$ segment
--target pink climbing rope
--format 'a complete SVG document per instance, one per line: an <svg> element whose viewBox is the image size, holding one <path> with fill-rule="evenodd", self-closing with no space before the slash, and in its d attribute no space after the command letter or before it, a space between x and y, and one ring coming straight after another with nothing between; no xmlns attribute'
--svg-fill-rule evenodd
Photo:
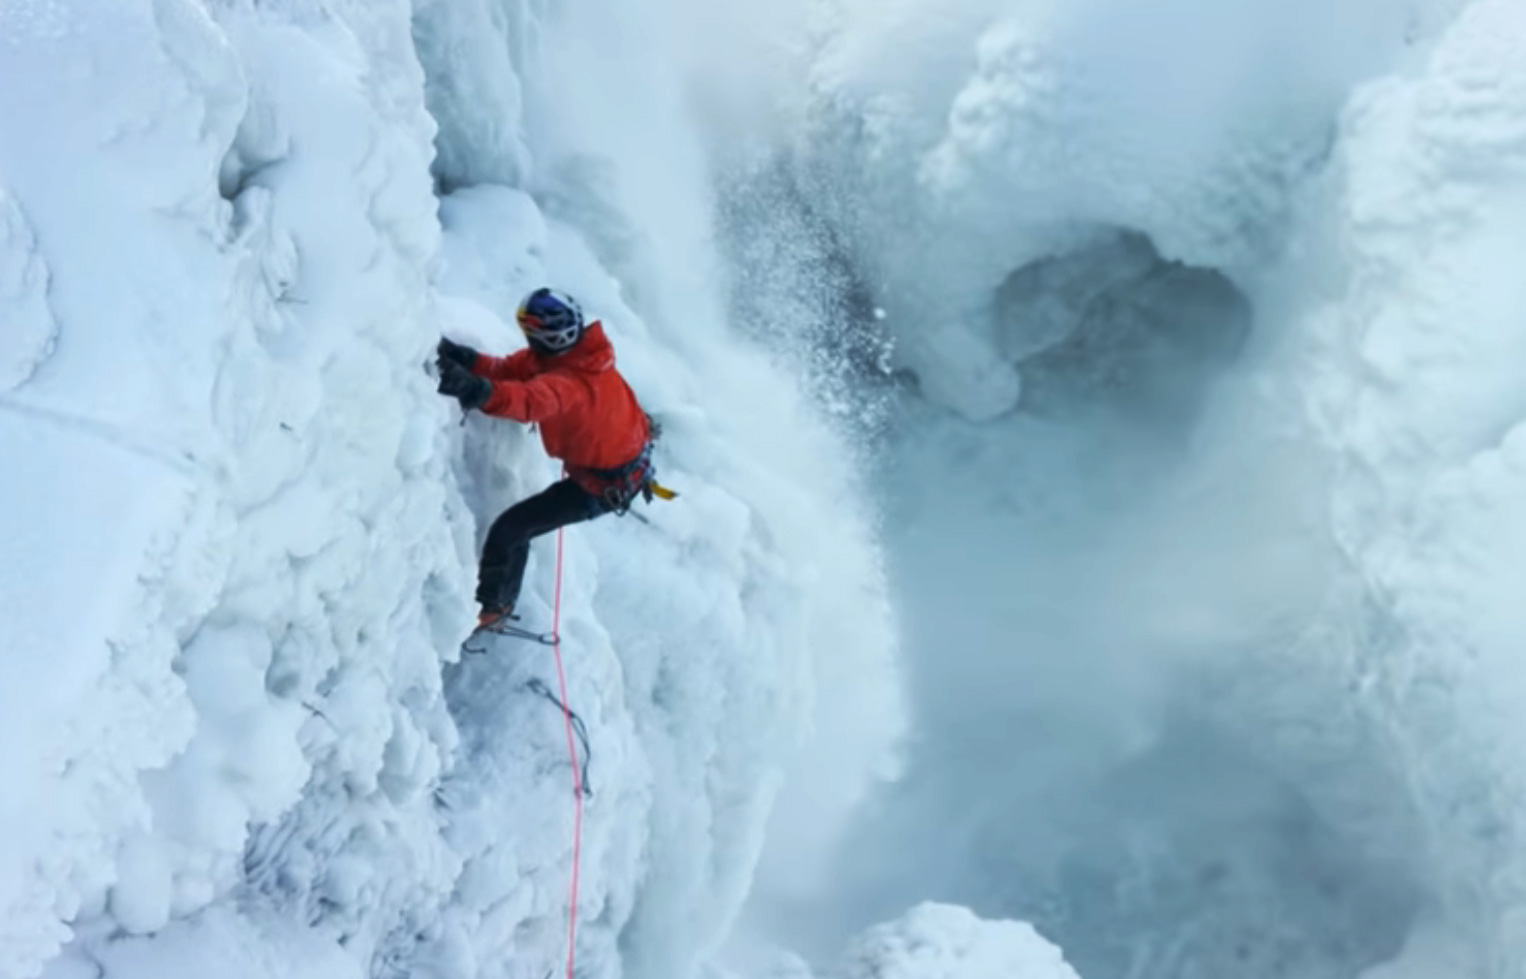
<svg viewBox="0 0 1526 979"><path fill-rule="evenodd" d="M584 795L580 763L578 757L560 642L560 618L563 572L563 530L559 529L557 533L556 562L552 635L556 638L553 647L564 717L569 755L573 780L575 806L570 890L568 910L568 933L566 979L575 979L575 958L577 911L579 888L581 837Z"/></svg>

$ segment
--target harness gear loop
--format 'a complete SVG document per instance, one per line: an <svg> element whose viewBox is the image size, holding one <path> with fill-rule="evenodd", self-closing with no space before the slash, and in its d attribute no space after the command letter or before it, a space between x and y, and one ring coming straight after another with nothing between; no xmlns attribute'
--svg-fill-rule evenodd
<svg viewBox="0 0 1526 979"><path fill-rule="evenodd" d="M649 438L635 458L622 466L611 469L594 469L589 471L595 478L606 485L599 498L607 511L619 516L624 516L639 497L650 504L654 498L669 501L679 496L676 492L658 483L655 478L655 468L652 458L656 443L662 432L660 424L647 414Z"/></svg>

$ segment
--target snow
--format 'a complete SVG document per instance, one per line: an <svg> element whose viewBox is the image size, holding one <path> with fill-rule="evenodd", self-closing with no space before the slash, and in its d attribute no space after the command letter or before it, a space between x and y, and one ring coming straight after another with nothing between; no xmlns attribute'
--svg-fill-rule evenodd
<svg viewBox="0 0 1526 979"><path fill-rule="evenodd" d="M927 902L915 906L897 919L870 927L850 940L835 964L818 972L795 954L775 948L760 950L745 974L778 979L957 979L1077 979L1061 953L1027 924L1007 920L983 921L966 908Z"/></svg>
<svg viewBox="0 0 1526 979"><path fill-rule="evenodd" d="M1310 387L1313 409L1342 466L1334 497L1333 528L1343 552L1370 587L1396 632L1366 679L1385 706L1418 803L1426 814L1442 917L1476 956L1466 969L1516 969L1526 957L1514 920L1522 904L1517 838L1524 791L1516 753L1523 679L1516 654L1526 633L1514 592L1526 537L1526 512L1522 508L1523 415L1520 314L1526 299L1512 256L1526 253L1521 221L1526 212L1526 79L1520 58L1526 21L1515 4L1485 1L1469 6L1448 29L1420 70L1369 86L1354 103L1344 122L1349 137L1340 172L1344 203L1336 229L1348 269L1338 301L1310 318L1343 370Z"/></svg>
<svg viewBox="0 0 1526 979"><path fill-rule="evenodd" d="M819 201L862 269L876 282L905 366L922 378L927 395L977 421L996 417L1016 406L1019 389L1010 366L992 352L990 294L1008 274L1035 259L1073 245L1097 227L1120 227L1148 234L1168 258L1220 267L1254 268L1274 254L1287 225L1291 191L1328 153L1330 128L1351 85L1390 61L1416 5L1358 0L1339 4L1171 1L1144 6L1119 0L1026 4L901 2L888 14L880 3L846 0L819 35L804 100L807 123L802 167L807 181L832 187Z"/></svg>
<svg viewBox="0 0 1526 979"><path fill-rule="evenodd" d="M634 53L584 24L543 24L537 5L224 4L144 0L106 8L65 2L8 4L0 15L0 450L12 467L0 520L8 558L3 572L5 801L0 807L0 975L331 975L542 976L564 956L572 809L561 717L525 684L551 676L545 652L508 642L461 661L478 540L497 511L556 476L531 432L459 413L435 392L426 367L440 331L503 353L519 342L506 325L519 294L547 280L572 290L607 324L630 380L668 427L659 465L684 496L643 523L609 519L569 533L563 615L571 697L594 746L584 836L579 965L586 975L691 971L739 912L781 786L823 801L800 838L825 846L893 749L900 725L892 627L876 545L840 442L759 348L730 340L718 288L688 259L707 250L702 155L669 165L680 90L647 76L624 96L654 123L612 131L579 114L578 95L524 85L501 51L554 48L553 27L628 60ZM538 547L523 608L548 619L553 569ZM660 238L663 260L620 264L620 236ZM819 709L851 686L863 692L861 712ZM803 749L813 735L836 745L829 765ZM534 173L583 175L548 191Z"/></svg>
<svg viewBox="0 0 1526 979"><path fill-rule="evenodd" d="M86 954L77 948L69 949L50 969L49 974L67 978L94 975L138 975L177 979L215 974L233 979L328 979L358 979L366 973L342 950L291 921L237 914L225 908L213 908L199 915L175 922L152 939L130 938L106 945L97 952Z"/></svg>
<svg viewBox="0 0 1526 979"><path fill-rule="evenodd" d="M1073 979L1077 975L1068 967L1057 949L1042 940L1029 925L1008 921L984 922L964 908L924 903L898 921L871 929L850 943L840 975L845 979Z"/></svg>
<svg viewBox="0 0 1526 979"><path fill-rule="evenodd" d="M40 957L66 933L57 918L75 915L86 894L107 887L104 865L121 832L143 818L141 803L117 783L120 766L163 757L190 720L184 713L162 708L169 679L133 687L132 676L110 677L113 656L169 666L163 647L128 645L139 637L124 635L120 651L75 638L102 629L129 610L131 597L116 590L146 572L143 558L164 548L154 531L162 522L184 518L187 487L182 475L86 429L72 429L46 415L24 415L8 404L0 422L9 458L27 458L27 478L9 483L3 597L8 640L3 669L4 708L0 734L8 746L3 771L9 790L0 806L0 827L8 844L0 854L6 915L3 971L14 972L17 960ZM106 535L79 531L115 527ZM81 603L93 590L96 600Z"/></svg>
<svg viewBox="0 0 1526 979"><path fill-rule="evenodd" d="M1323 979L1515 975L1522 947L1519 556L1526 550L1520 255L1526 254L1526 23L1515 0L1047 2L825 0L723 6L670 0L359 0L254 2L18 0L0 5L0 533L0 976L544 976L564 963L574 806L550 652L505 639L463 656L476 548L496 513L557 477L532 431L461 412L434 393L429 361L440 333L500 354L520 345L510 314L525 290L547 283L572 291L607 327L627 377L666 430L657 463L680 500L568 531L561 614L571 700L590 736L576 957L585 977L721 975L750 943L750 976ZM522 610L532 624L551 618L556 552L536 544ZM1222 285L1214 310L1193 308L1187 277Z"/></svg>
<svg viewBox="0 0 1526 979"><path fill-rule="evenodd" d="M797 96L812 127L789 147L808 211L825 216L897 337L897 354L931 407L909 398L889 450L887 544L913 688L914 738L906 776L856 822L820 893L789 894L761 879L751 925L820 961L861 928L927 896L1038 924L1084 975L1183 976L1515 975L1521 970L1519 841L1520 583L1521 257L1521 5L1482 1L1456 4L830 4L810 41L815 58ZM1149 311L1117 231L1143 234L1164 258L1223 272L1256 311L1248 345L1236 367L1210 356L1173 363L1163 342L1128 358L1129 326ZM1111 367L1205 392L1185 425L1161 425ZM1062 354L1086 370L1056 380Z"/></svg>
<svg viewBox="0 0 1526 979"><path fill-rule="evenodd" d="M48 269L38 253L34 234L18 204L7 195L0 195L0 309L4 310L5 320L0 322L4 334L11 339L0 379L0 389L10 390L25 382L49 354L55 341L57 326L47 299Z"/></svg>

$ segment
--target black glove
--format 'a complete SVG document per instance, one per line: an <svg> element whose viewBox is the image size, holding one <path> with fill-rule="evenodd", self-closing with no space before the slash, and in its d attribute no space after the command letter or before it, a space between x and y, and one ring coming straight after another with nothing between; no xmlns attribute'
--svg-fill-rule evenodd
<svg viewBox="0 0 1526 979"><path fill-rule="evenodd" d="M474 366L478 356L478 351L468 346L462 345L442 337L437 347L437 366L443 370L447 363L454 363L470 371Z"/></svg>
<svg viewBox="0 0 1526 979"><path fill-rule="evenodd" d="M473 375L457 363L446 361L441 366L438 393L457 398L463 410L481 409L488 401L492 392L492 383L486 379Z"/></svg>

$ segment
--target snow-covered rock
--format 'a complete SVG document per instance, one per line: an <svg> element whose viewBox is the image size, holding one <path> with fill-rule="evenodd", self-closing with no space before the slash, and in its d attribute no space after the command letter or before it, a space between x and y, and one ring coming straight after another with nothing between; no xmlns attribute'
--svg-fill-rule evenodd
<svg viewBox="0 0 1526 979"><path fill-rule="evenodd" d="M897 921L872 928L852 941L837 974L842 979L1076 979L1076 974L1065 962L1060 951L1040 937L1029 925L1008 921L984 921L964 907L924 903Z"/></svg>

